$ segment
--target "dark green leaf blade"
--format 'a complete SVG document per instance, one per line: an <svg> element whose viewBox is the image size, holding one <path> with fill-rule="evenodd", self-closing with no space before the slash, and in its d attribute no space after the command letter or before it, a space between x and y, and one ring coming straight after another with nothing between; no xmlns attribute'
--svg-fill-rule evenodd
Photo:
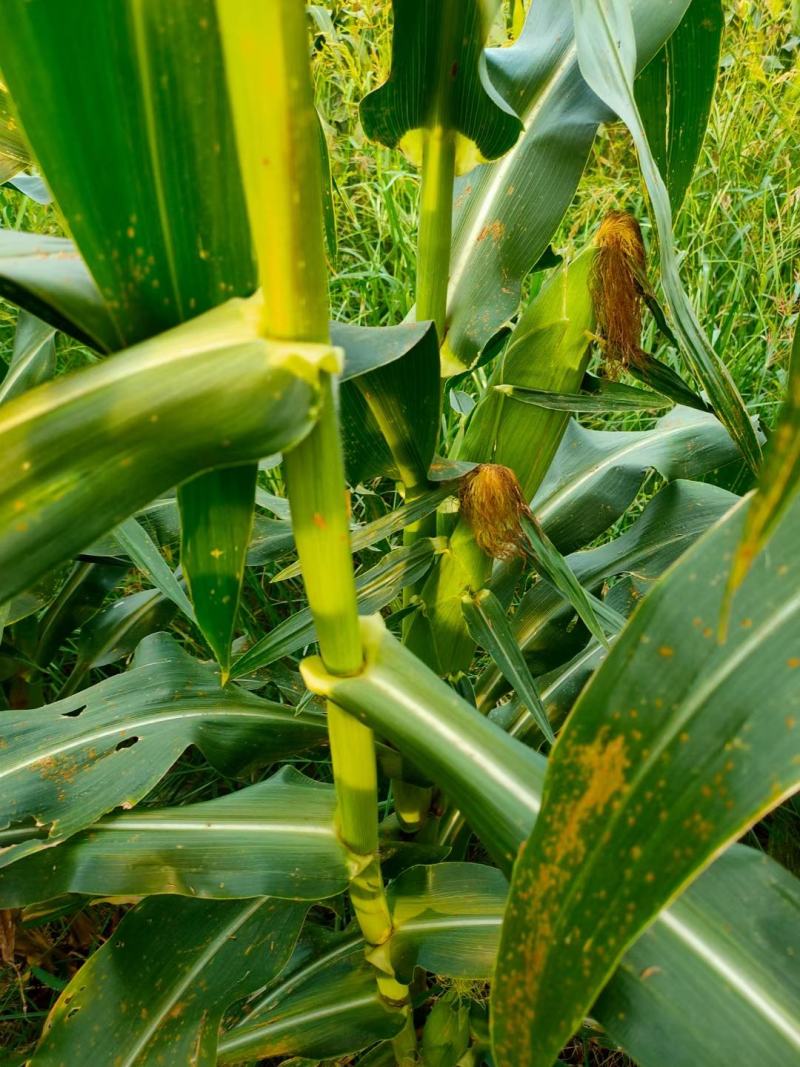
<svg viewBox="0 0 800 1067"><path fill-rule="evenodd" d="M128 915L108 941L84 964L60 996L50 1016L47 1030L31 1062L40 1067L93 1059L98 1063L124 1062L149 1067L166 1062L204 1067L216 1067L219 1024L226 1008L279 974L294 947L306 910L306 905L263 899L225 902L156 897L142 902Z"/></svg>
<svg viewBox="0 0 800 1067"><path fill-rule="evenodd" d="M216 767L230 774L243 772L249 765L266 764L322 742L326 736L324 720L309 714L299 714L234 687L220 688L217 673L208 665L198 664L165 635L157 635L142 642L129 671L108 679L76 695L37 710L4 715L0 732L0 794L3 798L0 836L2 865L70 836L117 806L134 806L158 781L189 744L196 744ZM15 837L8 828L21 830Z"/></svg>
<svg viewBox="0 0 800 1067"><path fill-rule="evenodd" d="M515 870L495 987L495 1050L503 1063L547 1067L578 1026L626 948L663 907L728 843L800 785L800 592L789 576L800 570L800 507L790 507L774 536L769 558L760 557L741 589L730 637L721 647L714 638L729 557L741 535L744 508L741 504L708 533L662 580L643 603L575 707L550 760L541 815Z"/></svg>
<svg viewBox="0 0 800 1067"><path fill-rule="evenodd" d="M333 787L315 782L287 766L269 779L213 800L170 808L147 809L108 816L53 848L27 856L0 870L0 901L3 907L19 907L66 893L124 897L169 894L220 899L272 896L296 900L319 900L345 891L351 870L347 851L337 836L334 821L335 799Z"/></svg>
<svg viewBox="0 0 800 1067"><path fill-rule="evenodd" d="M683 20L658 54L639 75L635 88L635 97L655 160L669 192L673 214L677 214L683 202L700 154L717 82L720 47L725 20L721 0L692 0Z"/></svg>
<svg viewBox="0 0 800 1067"><path fill-rule="evenodd" d="M192 595L198 624L221 667L223 684L227 679L230 666L231 646L237 615L241 587L254 518L257 465L253 464L210 472L183 484L178 491L182 534L181 565Z"/></svg>

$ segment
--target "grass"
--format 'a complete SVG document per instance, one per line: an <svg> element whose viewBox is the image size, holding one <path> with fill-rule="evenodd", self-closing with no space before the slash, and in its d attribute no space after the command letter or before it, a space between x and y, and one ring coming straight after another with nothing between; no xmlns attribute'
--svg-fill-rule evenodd
<svg viewBox="0 0 800 1067"><path fill-rule="evenodd" d="M752 413L772 422L784 387L789 346L800 304L800 157L795 130L800 94L793 69L798 44L784 0L736 0L726 3L727 23L719 88L698 171L675 227L683 276L702 320L732 371ZM329 5L311 4L315 33L314 68L318 101L329 140L339 247L332 257L331 301L333 317L365 326L401 322L413 303L418 175L400 153L367 144L358 121L358 101L384 78L390 49L391 25L385 0L334 0ZM10 1055L31 1045L60 985L113 927L119 911L82 908L27 924L16 964L0 971L0 1046ZM603 131L594 148L590 165L554 243L559 251L569 252L581 246L607 209L625 207L646 223L646 208L632 150L625 130L615 126ZM215 795L226 783L209 775L198 753L182 760L151 800L163 803ZM787 804L752 832L750 843L770 850L789 867L798 871L798 807ZM56 208L38 206L10 189L0 189L0 225L42 233L64 232ZM246 627L253 635L292 607L264 594L265 578L248 572ZM583 1042L564 1053L565 1062L619 1064L625 1060ZM0 359L9 360L16 321L16 310L0 300ZM87 350L61 335L58 340L59 367L68 370L94 357ZM47 700L62 682L75 656L74 647L64 649L44 687ZM361 497L358 505L372 519L388 502L377 495ZM481 389L479 374L468 388Z"/></svg>

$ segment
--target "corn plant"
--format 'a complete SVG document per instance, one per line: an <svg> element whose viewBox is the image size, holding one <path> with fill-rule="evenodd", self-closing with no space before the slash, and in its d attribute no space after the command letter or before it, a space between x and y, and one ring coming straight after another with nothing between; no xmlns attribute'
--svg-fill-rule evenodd
<svg viewBox="0 0 800 1067"><path fill-rule="evenodd" d="M800 783L800 505L797 500L800 345L795 343L786 407L767 447L684 290L671 228L698 158L714 90L723 18L720 0L540 0L505 12L518 34L509 46L486 47L501 6L488 0L395 0L390 75L360 105L366 136L405 153L421 168L417 272L407 321L378 329L330 321L331 193L325 138L313 100L305 4L291 0L6 0L0 62L5 87L2 178L57 204L69 237L0 232L0 293L21 308L11 364L0 389L0 591L6 707L0 714L0 904L14 925L73 917L93 903L111 908L107 936L61 991L29 1060L35 1065L346 1063L551 1067L571 1041L624 1052L643 1067L795 1062L800 1054L799 883L771 858L736 841ZM619 211L600 221L589 245L563 260L551 250L601 124L618 120L629 130L652 208L651 256L639 221ZM87 367L56 375L55 330L91 349ZM645 429L614 429L631 412Z"/></svg>

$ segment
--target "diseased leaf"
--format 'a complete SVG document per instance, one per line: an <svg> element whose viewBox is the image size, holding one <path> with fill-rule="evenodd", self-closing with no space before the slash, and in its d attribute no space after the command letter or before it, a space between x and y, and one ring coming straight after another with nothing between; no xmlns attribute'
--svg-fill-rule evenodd
<svg viewBox="0 0 800 1067"><path fill-rule="evenodd" d="M790 507L773 537L769 557L761 556L741 588L727 643L718 645L715 630L731 554L741 535L745 508L736 507L665 575L634 616L577 703L550 759L540 817L516 865L494 988L494 1045L496 1057L505 1064L548 1067L583 1019L627 947L647 925L729 842L800 786L800 590L790 576L800 571L800 506Z"/></svg>
<svg viewBox="0 0 800 1067"><path fill-rule="evenodd" d="M326 736L324 720L267 701L234 687L220 689L217 672L186 655L166 634L147 638L140 646L130 669L69 698L39 709L4 713L0 727L0 795L3 799L0 838L0 866L72 835L117 806L132 806L145 796L189 745L196 744L213 764L225 773L240 773L249 766L263 765L322 742Z"/></svg>
<svg viewBox="0 0 800 1067"><path fill-rule="evenodd" d="M47 1030L31 1061L37 1067L49 1067L89 1057L100 1063L123 1062L148 1067L167 1062L202 1067L216 1066L219 1028L225 1008L277 977L290 956L308 906L282 901L259 899L227 902L155 897L144 901L130 912L105 944L93 954L63 991L50 1015Z"/></svg>

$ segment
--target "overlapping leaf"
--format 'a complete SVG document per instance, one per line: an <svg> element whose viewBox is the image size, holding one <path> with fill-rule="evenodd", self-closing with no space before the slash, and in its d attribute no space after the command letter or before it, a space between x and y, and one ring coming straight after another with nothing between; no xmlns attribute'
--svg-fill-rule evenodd
<svg viewBox="0 0 800 1067"><path fill-rule="evenodd" d="M716 625L730 556L741 534L744 507L740 504L666 575L645 601L578 702L551 758L540 817L515 869L495 986L494 1048L503 1063L546 1067L578 1026L629 944L665 905L732 839L800 786L800 591L790 576L800 571L800 507L790 507L773 537L769 557L760 557L740 591L727 642L716 643Z"/></svg>
<svg viewBox="0 0 800 1067"><path fill-rule="evenodd" d="M160 779L178 756L191 744L196 744L219 769L230 773L275 760L319 743L325 736L324 721L300 714L232 687L221 690L217 673L183 653L171 639L162 634L143 641L129 671L103 681L79 694L41 709L4 714L0 752L0 794L3 798L2 863L6 864L76 833L113 808L134 806Z"/></svg>

